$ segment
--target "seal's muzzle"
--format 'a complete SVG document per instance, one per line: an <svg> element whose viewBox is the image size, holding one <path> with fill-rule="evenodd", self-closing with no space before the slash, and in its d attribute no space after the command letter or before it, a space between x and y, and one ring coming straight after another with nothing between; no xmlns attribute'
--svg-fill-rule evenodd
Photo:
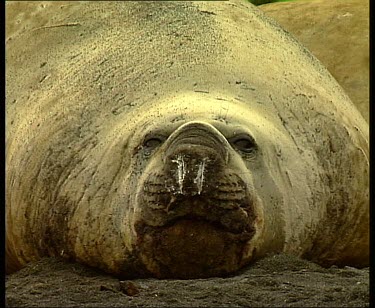
<svg viewBox="0 0 375 308"><path fill-rule="evenodd" d="M229 145L227 141L224 137L216 128L209 124L198 122L189 122L181 127L169 137L165 145L166 149L163 161L166 169L166 173L170 175L171 181L169 181L171 191L175 194L190 195L200 195L204 188L208 189L207 177L223 173L223 170L228 162L229 152L228 154Z"/></svg>

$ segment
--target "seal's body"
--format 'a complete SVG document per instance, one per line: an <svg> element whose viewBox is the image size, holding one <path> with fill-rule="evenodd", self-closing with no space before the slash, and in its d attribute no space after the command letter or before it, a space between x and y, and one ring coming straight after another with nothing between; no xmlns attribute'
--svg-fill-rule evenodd
<svg viewBox="0 0 375 308"><path fill-rule="evenodd" d="M326 69L307 51L252 5L240 2L141 2L69 3L66 7L53 3L35 4L35 9L22 32L9 19L7 27L7 141L6 241L7 271L11 272L42 256L63 256L124 277L146 276L191 278L230 274L268 253L286 252L310 259L323 265L368 266L368 125ZM39 15L56 16L44 24ZM9 3L7 14L22 4Z"/></svg>
<svg viewBox="0 0 375 308"><path fill-rule="evenodd" d="M366 121L369 123L369 56L369 32L370 28L369 13L369 0L333 0L329 1L321 0L307 0L303 1L276 2L263 5L258 7L269 16L275 19L282 27L293 35L316 56L343 88Z"/></svg>

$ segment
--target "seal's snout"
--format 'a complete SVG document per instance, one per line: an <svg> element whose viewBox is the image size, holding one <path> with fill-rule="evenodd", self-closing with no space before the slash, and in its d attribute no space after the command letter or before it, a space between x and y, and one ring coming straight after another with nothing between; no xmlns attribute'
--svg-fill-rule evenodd
<svg viewBox="0 0 375 308"><path fill-rule="evenodd" d="M198 145L186 144L180 146L166 158L166 162L165 165L167 172L174 180L173 190L177 193L181 194L200 195L202 192L205 185L210 176L220 171L225 164L224 159L217 154L214 149Z"/></svg>
<svg viewBox="0 0 375 308"><path fill-rule="evenodd" d="M216 128L209 124L201 122L191 122L182 126L171 135L167 141L165 155L163 160L168 174L174 179L172 189L175 193L179 194L200 195L207 183L207 180L215 174L221 173L228 161L228 148L229 144L225 138Z"/></svg>

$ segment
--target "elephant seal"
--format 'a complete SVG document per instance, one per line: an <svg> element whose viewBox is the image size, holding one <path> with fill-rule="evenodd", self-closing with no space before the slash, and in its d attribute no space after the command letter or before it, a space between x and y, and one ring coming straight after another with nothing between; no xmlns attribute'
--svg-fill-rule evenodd
<svg viewBox="0 0 375 308"><path fill-rule="evenodd" d="M263 5L258 7L269 16L275 19L283 28L291 33L319 59L343 88L369 124L369 24L369 0L348 0L344 1L336 0L327 1L323 0L311 0L307 1L277 2Z"/></svg>
<svg viewBox="0 0 375 308"><path fill-rule="evenodd" d="M62 256L122 277L193 278L228 275L270 253L286 252L325 265L367 266L369 261L368 154L368 125L339 85L322 65L301 45L253 5L240 1L216 2L67 2L7 3L7 18L6 215L6 265L8 274L43 256Z"/></svg>

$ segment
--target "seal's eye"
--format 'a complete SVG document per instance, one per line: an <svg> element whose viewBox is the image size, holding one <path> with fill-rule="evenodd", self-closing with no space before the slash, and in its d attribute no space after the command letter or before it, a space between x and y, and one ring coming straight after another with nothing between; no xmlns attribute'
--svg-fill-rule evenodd
<svg viewBox="0 0 375 308"><path fill-rule="evenodd" d="M158 136L153 135L153 136L146 137L143 142L142 147L146 156L150 155L153 151L161 145L161 144L167 139L163 136L156 135Z"/></svg>
<svg viewBox="0 0 375 308"><path fill-rule="evenodd" d="M248 135L240 135L234 137L229 140L233 147L238 150L247 154L249 153L253 153L256 149L256 145L254 139Z"/></svg>
<svg viewBox="0 0 375 308"><path fill-rule="evenodd" d="M150 138L146 140L145 139L144 146L144 147L149 148L155 148L159 146L162 142L163 141L159 138Z"/></svg>

